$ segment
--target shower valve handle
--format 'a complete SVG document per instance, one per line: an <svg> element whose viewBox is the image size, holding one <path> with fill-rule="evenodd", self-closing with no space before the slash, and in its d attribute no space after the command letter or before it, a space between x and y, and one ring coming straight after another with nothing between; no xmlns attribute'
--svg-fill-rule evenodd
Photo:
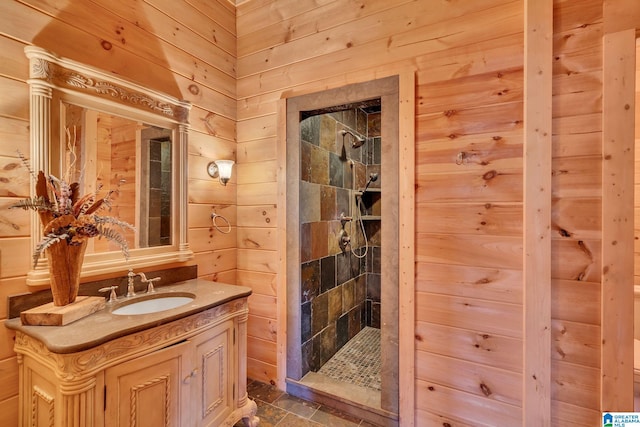
<svg viewBox="0 0 640 427"><path fill-rule="evenodd" d="M342 212L340 216L340 221L341 221L343 228L345 223L353 220L353 217L351 216L345 216L344 212Z"/></svg>
<svg viewBox="0 0 640 427"><path fill-rule="evenodd" d="M346 249L350 244L351 237L350 239L350 237L345 230L341 230L339 237L339 245L342 250L344 251L348 250Z"/></svg>

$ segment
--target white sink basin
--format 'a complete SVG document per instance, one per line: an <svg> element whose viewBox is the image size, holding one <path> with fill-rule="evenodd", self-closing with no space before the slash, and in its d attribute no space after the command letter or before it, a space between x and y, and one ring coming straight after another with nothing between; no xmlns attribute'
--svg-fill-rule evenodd
<svg viewBox="0 0 640 427"><path fill-rule="evenodd" d="M119 315L139 315L159 312L179 307L189 303L193 301L195 297L192 295L181 295L179 296L167 294L169 295L159 295L149 299L140 300L120 307L112 311L112 314Z"/></svg>

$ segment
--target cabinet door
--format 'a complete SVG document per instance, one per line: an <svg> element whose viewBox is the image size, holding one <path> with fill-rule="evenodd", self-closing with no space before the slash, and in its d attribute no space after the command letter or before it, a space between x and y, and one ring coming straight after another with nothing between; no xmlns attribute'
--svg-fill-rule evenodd
<svg viewBox="0 0 640 427"><path fill-rule="evenodd" d="M180 405L189 398L184 394L189 392L189 386L183 382L184 373L190 371L188 356L188 342L183 342L110 368L105 371L106 398L105 419L105 427L162 427L188 425L180 422L188 416Z"/></svg>
<svg viewBox="0 0 640 427"><path fill-rule="evenodd" d="M233 321L229 320L193 338L196 373L192 378L192 397L191 408L192 426L217 426L230 415L233 409L234 389L233 381L235 369L233 326Z"/></svg>

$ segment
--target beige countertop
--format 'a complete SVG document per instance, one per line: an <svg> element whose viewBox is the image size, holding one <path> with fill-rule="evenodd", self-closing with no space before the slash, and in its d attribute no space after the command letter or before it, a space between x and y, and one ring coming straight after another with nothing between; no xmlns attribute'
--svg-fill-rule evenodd
<svg viewBox="0 0 640 427"><path fill-rule="evenodd" d="M194 300L182 306L154 313L130 315L118 315L111 313L119 307L149 298L146 293L139 293L133 298L119 298L116 302L107 304L104 309L65 326L27 326L22 324L19 317L5 321L5 326L10 329L20 331L41 341L51 352L65 354L89 349L119 337L174 321L239 298L248 297L251 293L251 289L247 287L226 284L200 279L193 279L164 286L157 287L154 296L191 294L195 296Z"/></svg>

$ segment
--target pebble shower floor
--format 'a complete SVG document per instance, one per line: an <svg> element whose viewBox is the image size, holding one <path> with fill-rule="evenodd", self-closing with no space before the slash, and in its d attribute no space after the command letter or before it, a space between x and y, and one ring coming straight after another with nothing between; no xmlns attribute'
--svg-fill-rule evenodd
<svg viewBox="0 0 640 427"><path fill-rule="evenodd" d="M345 382L379 391L381 387L380 366L381 368L380 345L380 329L369 327L365 327L336 353L333 357L320 368L319 373L334 379Z"/></svg>

